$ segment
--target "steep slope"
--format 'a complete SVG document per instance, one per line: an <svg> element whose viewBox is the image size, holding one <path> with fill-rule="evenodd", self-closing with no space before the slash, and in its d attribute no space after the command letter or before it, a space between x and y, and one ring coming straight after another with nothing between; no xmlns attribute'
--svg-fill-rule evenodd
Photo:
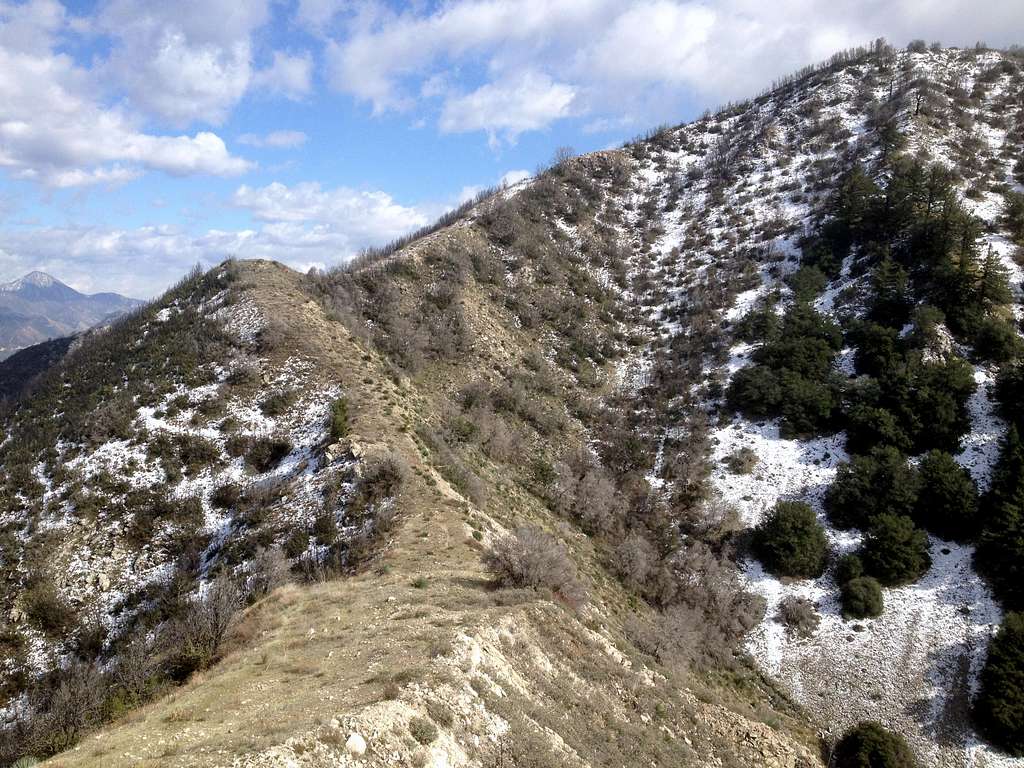
<svg viewBox="0 0 1024 768"><path fill-rule="evenodd" d="M792 408L775 413L766 389L756 418L728 396L739 372L763 365L773 323L804 304L846 326L867 316L874 256L849 248L833 269L817 245L836 216L834 202L852 172L885 186L910 152L959 165L949 199L988 222L970 248L990 247L1017 286L1021 277L1000 212L1020 183L1021 67L1012 55L983 50L898 52L878 44L810 69L757 99L609 152L561 162L537 178L475 201L430 230L336 272L301 276L268 262L230 263L188 280L155 304L72 353L9 420L1 457L5 475L5 608L10 735L42 749L62 749L102 722L154 695L125 697L131 649L141 642L158 663L147 672L164 694L53 760L54 764L315 765L362 762L446 765L615 764L814 765L818 732L827 751L850 724L868 717L906 734L925 765L1011 764L978 741L966 720L966 701L1000 610L971 566L971 545L928 539L933 566L921 581L887 589L881 617L852 622L840 614L835 568L812 580L776 579L751 556L747 534L780 498L807 501L823 523L833 556L858 547L862 532L833 526L822 498L848 453L845 400L807 428ZM981 384L962 409L970 426L956 458L984 488L1004 427L989 396L994 366L954 332L952 313L925 351L937 362L971 355L970 376ZM539 589L498 589L479 558L526 524L539 526L566 549L572 568L554 546L528 553L554 566ZM225 582L228 574L253 599L225 643L182 673L180 622L202 616ZM830 333L824 380L847 398L864 361L852 327ZM804 638L781 623L784 597L809 597L819 624ZM1004 320L1019 312L1019 288L992 312ZM306 583L270 592L285 565ZM93 620L105 628L106 641L86 643ZM85 696L78 680L92 681L105 699ZM57 666L48 686L32 679Z"/></svg>
<svg viewBox="0 0 1024 768"><path fill-rule="evenodd" d="M8 356L16 350L54 338L67 336L109 321L122 314L140 306L142 302L112 293L82 294L45 273L36 271L8 283L0 284L0 358Z"/></svg>
<svg viewBox="0 0 1024 768"><path fill-rule="evenodd" d="M37 376L58 362L67 352L75 341L75 337L60 337L25 348L0 361L0 398L17 398L33 380Z"/></svg>
<svg viewBox="0 0 1024 768"><path fill-rule="evenodd" d="M157 764L328 764L344 753L345 729L315 732L317 721L338 718L369 740L368 761L431 751L435 765L567 760L589 765L606 759L793 766L813 763L814 740L797 712L741 658L729 659L741 630L731 608L744 603L731 574L712 560L720 613L688 607L695 636L656 635L659 616L616 583L610 538L590 539L552 514L559 506L596 533L622 526L614 483L584 444L609 384L606 372L628 344L641 345L624 302L625 264L613 228L595 219L620 216L615 192L627 189L628 159L620 152L564 163L539 181L489 198L445 228L336 274L301 276L271 262L232 263L190 278L151 306L84 344L47 373L7 424L5 541L8 738L14 755L64 749L96 725L196 672L188 684L54 761L109 765L148 759ZM591 598L576 612L557 590L492 591L479 552L529 521L544 527L567 546ZM198 649L193 632L223 590L228 577L255 602L226 644ZM182 724L220 700L251 702L259 691L258 721L281 723L266 733L240 713L206 729ZM367 676L363 655L335 669L326 654L347 656L351 642L381 648L383 672ZM704 574L666 572L666 587L707 603ZM288 568L306 583L357 571L355 578L263 596ZM420 681L404 669L428 641L438 649ZM578 492L564 488L559 458L570 454L582 474ZM466 724L426 706L435 698L475 714ZM322 680L323 697L296 696L295 683ZM567 720L564 709L586 701L588 721ZM353 605L352 615L323 614L325 601ZM443 735L435 741L422 721L424 709ZM701 660L692 680L681 677L691 657ZM702 649L700 631L715 635L716 647ZM274 665L264 681L252 660ZM636 487L635 504L646 504L645 486ZM593 740L598 727L607 729L607 744Z"/></svg>
<svg viewBox="0 0 1024 768"><path fill-rule="evenodd" d="M683 311L692 292L678 291L678 283L722 266L721 255L747 249L750 286L727 307L723 317L737 330L751 311L781 298L779 313L793 300L792 276L801 264L802 241L819 228L823 206L833 194L842 173L854 162L885 175L884 155L900 145L907 154L954 167L965 208L983 222L978 251L995 254L1010 277L1015 314L1019 319L1022 271L1012 241L1001 220L1005 195L1021 190L1021 63L994 51L950 51L863 55L842 59L752 102L677 130L663 132L640 148L640 171L658 232L652 251L665 272L650 303L652 315L670 336L674 315ZM967 721L967 698L976 687L988 637L1002 617L998 606L971 564L973 547L931 537L932 568L921 582L886 591L882 617L860 622L843 621L834 573L810 582L775 578L751 558L744 570L749 584L767 599L766 619L752 634L747 647L815 717L824 731L836 734L861 719L878 719L908 736L927 765L1016 765L979 744ZM779 498L809 501L827 527L832 548L839 553L855 551L862 534L830 527L821 502L839 467L847 458L845 432L805 441L780 437L780 420L725 419L710 435L715 465L712 480L722 499L739 510L746 525L757 525ZM956 457L985 491L1006 425L997 417L991 389L997 367L981 360L972 367L978 389L969 401L970 428ZM853 271L852 256L813 304L820 311L837 317L862 315L869 274ZM705 361L712 393L752 359L763 337L751 343L739 332ZM803 597L816 606L822 622L811 640L787 629L776 615L785 597ZM854 350L847 346L837 357L836 371L852 375ZM747 469L735 469L735 458L747 459Z"/></svg>

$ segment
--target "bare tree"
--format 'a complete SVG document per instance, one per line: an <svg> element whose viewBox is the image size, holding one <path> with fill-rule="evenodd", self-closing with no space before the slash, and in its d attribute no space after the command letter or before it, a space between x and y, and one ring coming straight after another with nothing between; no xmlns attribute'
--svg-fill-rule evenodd
<svg viewBox="0 0 1024 768"><path fill-rule="evenodd" d="M520 526L513 535L500 538L483 556L484 566L502 586L546 588L561 595L570 605L577 606L586 601L585 590L578 578L576 568L564 545L536 526Z"/></svg>

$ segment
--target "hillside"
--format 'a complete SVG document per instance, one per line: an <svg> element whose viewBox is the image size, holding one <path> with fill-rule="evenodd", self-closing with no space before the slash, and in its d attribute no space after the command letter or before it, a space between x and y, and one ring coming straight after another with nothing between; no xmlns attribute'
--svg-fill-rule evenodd
<svg viewBox="0 0 1024 768"><path fill-rule="evenodd" d="M923 765L1017 765L976 733L970 713L992 632L1019 602L1010 519L1016 484L1008 423L1018 421L1023 219L1013 212L1024 181L1024 66L1014 55L981 49L897 51L879 44L800 73L763 96L615 150L561 161L535 179L482 196L421 234L330 273L297 274L272 262L230 262L188 278L159 300L73 348L5 421L2 555L6 721L0 760L59 752L52 765L463 765L813 765L826 761L842 732L869 718L905 736ZM809 532L800 567L792 563L796 533L771 541L777 501ZM883 602L851 614L853 581Z"/></svg>
<svg viewBox="0 0 1024 768"><path fill-rule="evenodd" d="M0 361L0 398L17 399L37 376L58 362L67 352L75 342L75 337L59 337L21 349Z"/></svg>
<svg viewBox="0 0 1024 768"><path fill-rule="evenodd" d="M142 302L112 293L82 294L45 273L36 271L8 283L0 284L0 360L20 349L53 339L68 336L107 322L122 314L140 306Z"/></svg>

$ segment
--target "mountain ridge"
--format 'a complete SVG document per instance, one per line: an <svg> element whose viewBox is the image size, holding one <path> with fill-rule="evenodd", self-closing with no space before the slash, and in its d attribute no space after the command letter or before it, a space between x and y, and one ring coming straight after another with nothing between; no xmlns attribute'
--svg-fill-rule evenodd
<svg viewBox="0 0 1024 768"><path fill-rule="evenodd" d="M271 262L230 262L188 279L150 307L70 353L5 426L5 522L15 534L2 555L13 588L3 594L15 672L42 674L61 665L123 698L123 682L95 669L128 665L132 626L153 630L139 641L158 660L164 685L180 668L181 617L200 617L220 573L233 576L255 600L189 681L88 737L104 716L72 717L70 742L50 742L49 714L78 687L31 687L24 739L54 752L84 740L52 764L384 765L397 758L418 765L661 764L807 766L825 763L845 730L870 717L903 734L927 765L1013 766L1015 761L979 741L966 710L1000 612L971 563L971 545L926 538L935 564L923 582L885 586L882 616L854 621L842 615L835 564L820 576L789 581L767 572L746 542L778 500L803 502L823 527L832 559L861 547L860 532L833 528L823 497L847 460L847 430L808 435L805 425L726 402L737 372L780 359L771 328L803 301L825 320L821 350L829 380L855 381L859 342L827 325L863 315L873 294L871 254L849 251L832 266L815 246L839 191L858 167L882 190L896 174L896 145L961 164L954 199L985 218L977 239L1010 271L1015 259L998 210L1014 188L1013 149L1024 120L1012 88L1023 80L1016 58L990 50L898 51L881 45L844 55L756 99L608 152L561 161L518 190L477 201L444 227L342 269L302 276ZM984 484L1005 424L995 417L994 368L945 328L924 351L941 360L965 352L974 382L960 466ZM98 612L109 638L91 657L40 609L51 596ZM533 582L501 570L500 555L517 543L552 566ZM257 590L268 551L277 551L308 585ZM139 493L155 485L177 508ZM1019 312L1019 291L996 314ZM809 330L795 317L791 341Z"/></svg>

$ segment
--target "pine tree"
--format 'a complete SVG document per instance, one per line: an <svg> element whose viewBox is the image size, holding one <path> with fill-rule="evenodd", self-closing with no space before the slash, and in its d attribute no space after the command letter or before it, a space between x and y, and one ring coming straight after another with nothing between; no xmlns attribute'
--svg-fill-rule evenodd
<svg viewBox="0 0 1024 768"><path fill-rule="evenodd" d="M770 572L785 576L803 578L814 578L820 576L825 568L828 546L823 526L818 522L815 513L807 504L791 501L780 501L770 515L755 529L753 544L755 551Z"/></svg>
<svg viewBox="0 0 1024 768"><path fill-rule="evenodd" d="M908 293L908 276L906 270L886 255L872 273L873 298L870 312L872 319L884 325L900 327L905 323L908 317L911 304Z"/></svg>
<svg viewBox="0 0 1024 768"><path fill-rule="evenodd" d="M1011 424L1001 444L999 458L994 469L989 490L984 498L983 505L986 515L990 517L999 506L1012 498L1024 488L1024 443L1015 424Z"/></svg>
<svg viewBox="0 0 1024 768"><path fill-rule="evenodd" d="M979 542L975 557L976 567L988 580L997 596L1008 609L1015 610L1024 610L1024 487L1020 487L1010 496L1000 495L1001 500L990 510L988 522Z"/></svg>
<svg viewBox="0 0 1024 768"><path fill-rule="evenodd" d="M915 581L927 571L931 564L927 535L915 527L911 518L902 515L882 514L873 518L861 554L866 572L885 586L894 586Z"/></svg>
<svg viewBox="0 0 1024 768"><path fill-rule="evenodd" d="M978 295L979 299L987 309L1008 303L1012 300L1012 295L1009 285L1009 273L990 246L984 260L978 282Z"/></svg>
<svg viewBox="0 0 1024 768"><path fill-rule="evenodd" d="M974 709L975 717L985 736L1000 748L1017 757L1024 756L1024 614L1011 613L1006 616L1002 625L990 644L985 666L981 676L981 688Z"/></svg>
<svg viewBox="0 0 1024 768"><path fill-rule="evenodd" d="M905 739L900 735L887 730L881 724L874 722L864 722L847 732L837 746L834 757L835 768L918 768L919 765Z"/></svg>
<svg viewBox="0 0 1024 768"><path fill-rule="evenodd" d="M1006 196L1004 206L1003 223L1009 231L1011 238L1020 245L1024 245L1024 194L1010 191ZM1024 170L1024 157L1018 163L1018 167Z"/></svg>
<svg viewBox="0 0 1024 768"><path fill-rule="evenodd" d="M918 468L921 480L921 487L914 513L915 522L941 538L957 540L963 540L973 537L978 531L978 491L970 475L950 454L934 449L922 459Z"/></svg>

